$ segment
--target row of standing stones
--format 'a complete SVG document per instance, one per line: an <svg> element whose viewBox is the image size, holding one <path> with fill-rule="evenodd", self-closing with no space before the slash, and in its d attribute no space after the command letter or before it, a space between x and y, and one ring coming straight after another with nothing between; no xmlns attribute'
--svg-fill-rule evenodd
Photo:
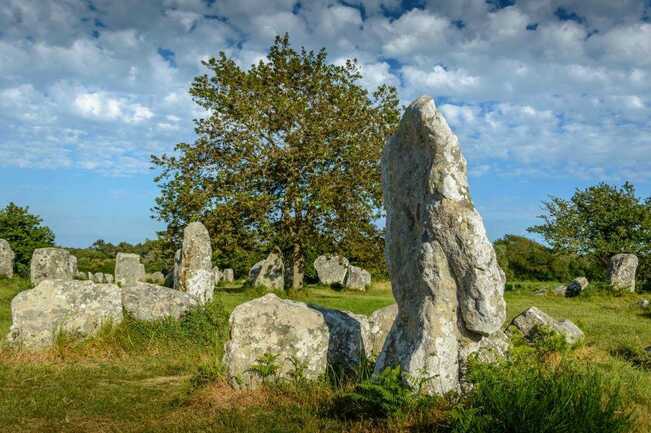
<svg viewBox="0 0 651 433"><path fill-rule="evenodd" d="M375 372L394 366L400 366L406 382L420 382L422 390L433 395L463 389L465 366L471 354L489 362L507 353L510 341L502 326L507 314L503 295L505 280L481 218L470 200L466 164L456 138L430 97L420 97L406 109L396 134L386 143L382 160L382 178L386 212L386 257L396 304L374 312L370 317L279 298L272 293L237 306L229 317L230 339L226 342L223 361L232 386L251 388L261 383L253 368L267 353L279 358L279 378L290 376L298 365L307 379L324 375L328 369L354 369L364 358L377 357ZM216 279L223 274L210 266L211 248L207 229L197 222L185 228L182 248L176 254L172 289L141 281L146 277L138 256L120 253L116 259L115 283L98 284L94 274L92 281L73 281L77 260L62 249L36 253L31 267L36 288L19 293L12 302L12 326L8 340L32 348L51 345L57 330L91 336L104 322L120 323L124 311L143 321L169 316L177 318L194 306L212 299ZM557 321L533 306L516 317L505 331L531 336L540 325L559 332L572 345L584 335L570 320ZM367 287L371 276L337 256L320 256L314 264L322 284ZM249 282L273 289L284 288L284 268L280 253L276 251L250 269ZM627 258L614 266L612 279L623 287L634 287L635 266ZM7 244L0 242L0 258L9 257Z"/></svg>

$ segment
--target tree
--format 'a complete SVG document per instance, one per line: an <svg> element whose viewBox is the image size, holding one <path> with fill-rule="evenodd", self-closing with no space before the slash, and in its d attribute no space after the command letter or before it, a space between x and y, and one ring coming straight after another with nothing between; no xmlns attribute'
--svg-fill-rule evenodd
<svg viewBox="0 0 651 433"><path fill-rule="evenodd" d="M583 189L577 189L569 201L553 196L549 202L544 202L545 214L540 216L545 223L528 228L530 232L541 234L555 250L572 252L582 256L593 256L606 267L612 255L620 253L635 253L643 259L648 256L651 248L651 201L648 197L645 202L636 196L634 186L627 182L620 188L603 183Z"/></svg>
<svg viewBox="0 0 651 433"><path fill-rule="evenodd" d="M4 209L0 210L0 239L4 239L8 241L15 254L15 265L17 273L22 276L28 276L30 269L30 262L34 249L53 246L55 237L51 229L42 225L42 219L38 216L29 213L29 207L20 207L11 202Z"/></svg>
<svg viewBox="0 0 651 433"><path fill-rule="evenodd" d="M286 35L275 39L267 58L245 71L223 52L204 63L212 74L195 77L190 92L196 103L206 111L206 117L195 121L196 140L194 144L181 143L176 146L176 156L152 156L153 165L162 171L156 179L162 189L154 210L156 216L168 224L168 237L177 239L183 226L193 220L201 220L210 230L216 251L237 256L243 248L266 250L278 245L285 253L291 266L290 280L295 290L303 286L306 247L330 251L341 248L344 242L363 233L378 233L373 223L380 215L381 193L379 160L384 140L396 129L399 117L397 92L392 86L381 86L371 94L358 84L361 76L357 62L351 59L340 65L328 63L325 48L319 51L293 50Z"/></svg>

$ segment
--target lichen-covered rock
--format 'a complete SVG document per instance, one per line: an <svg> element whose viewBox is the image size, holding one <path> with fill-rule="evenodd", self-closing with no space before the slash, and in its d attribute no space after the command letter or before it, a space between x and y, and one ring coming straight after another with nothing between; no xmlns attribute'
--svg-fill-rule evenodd
<svg viewBox="0 0 651 433"><path fill-rule="evenodd" d="M388 306L374 311L369 318L369 329L372 346L371 353L372 356L377 357L381 352L387 337L394 323L397 316L398 310L397 304L392 304Z"/></svg>
<svg viewBox="0 0 651 433"><path fill-rule="evenodd" d="M350 265L345 280L345 288L355 290L365 290L371 283L371 274L367 271L359 267Z"/></svg>
<svg viewBox="0 0 651 433"><path fill-rule="evenodd" d="M376 374L389 366L399 365L408 380L418 381L433 377L425 383L423 391L431 394L460 389L460 359L465 338L478 341L499 331L506 316L505 303L503 297L505 278L497 263L495 251L486 234L481 217L472 204L468 188L466 162L461 152L457 139L430 97L420 97L406 109L396 133L385 146L382 159L382 175L384 198L387 214L386 223L385 250L394 296L399 307L398 315L376 364Z"/></svg>
<svg viewBox="0 0 651 433"><path fill-rule="evenodd" d="M86 272L82 272L78 271L75 275L74 278L77 280L88 280L88 273Z"/></svg>
<svg viewBox="0 0 651 433"><path fill-rule="evenodd" d="M314 262L314 266L321 284L330 285L337 284L343 286L349 266L350 266L349 261L344 257L337 255L320 255Z"/></svg>
<svg viewBox="0 0 651 433"><path fill-rule="evenodd" d="M617 254L611 258L609 271L611 287L615 290L622 291L635 292L636 272L638 264L638 259L636 255L632 254Z"/></svg>
<svg viewBox="0 0 651 433"><path fill-rule="evenodd" d="M284 265L282 255L279 250L273 250L267 258L255 264L249 272L248 281L253 287L262 287L273 290L284 290Z"/></svg>
<svg viewBox="0 0 651 433"><path fill-rule="evenodd" d="M226 367L228 380L235 387L253 388L262 380L254 371L262 356L271 355L275 357L275 364L279 368L276 379L290 377L298 369L304 369L303 374L306 379L315 379L326 374L330 367L336 371L355 369L372 349L369 320L364 316L346 312L309 305L299 302L282 299L272 293L237 306L229 318L230 330L230 338L225 347L224 363Z"/></svg>
<svg viewBox="0 0 651 433"><path fill-rule="evenodd" d="M180 267L178 273L179 284L178 289L187 293L196 298L202 303L210 301L214 295L214 275L212 269L212 250L210 237L208 231L202 223L198 222L194 222L185 227L181 255Z"/></svg>
<svg viewBox="0 0 651 433"><path fill-rule="evenodd" d="M174 265L173 269L171 273L173 284L169 287L172 287L177 290L180 290L180 280L179 280L181 264L182 253L181 249L177 249L175 253L174 258Z"/></svg>
<svg viewBox="0 0 651 433"><path fill-rule="evenodd" d="M165 276L161 273L163 272L154 272L152 273L146 273L145 278L145 282L146 282L157 285L163 285L165 282Z"/></svg>
<svg viewBox="0 0 651 433"><path fill-rule="evenodd" d="M69 266L70 274L74 277L78 271L78 263L77 258L73 255L69 253L68 258L68 262Z"/></svg>
<svg viewBox="0 0 651 433"><path fill-rule="evenodd" d="M93 281L96 283L101 284L106 282L105 280L104 273L100 272L98 272L93 275Z"/></svg>
<svg viewBox="0 0 651 433"><path fill-rule="evenodd" d="M109 322L115 324L119 323L123 320L120 288L111 284L98 284L88 281L64 280L47 279L41 282L33 289L24 291L15 296L11 303L12 317L12 325L7 340L11 343L30 349L39 349L52 345L58 332L84 337L94 334L102 325Z"/></svg>
<svg viewBox="0 0 651 433"><path fill-rule="evenodd" d="M15 254L12 249L8 241L0 238L0 276L11 278L13 277L14 270L14 266Z"/></svg>
<svg viewBox="0 0 651 433"><path fill-rule="evenodd" d="M145 272L144 265L140 263L140 257L138 254L118 252L116 257L115 270L115 282L122 287L134 285L144 280L145 276Z"/></svg>
<svg viewBox="0 0 651 433"><path fill-rule="evenodd" d="M105 284L106 283L112 284L114 280L114 276L112 274L108 274L104 273L103 276Z"/></svg>
<svg viewBox="0 0 651 433"><path fill-rule="evenodd" d="M234 282L234 270L231 268L226 268L223 270L222 277L222 281L227 282Z"/></svg>
<svg viewBox="0 0 651 433"><path fill-rule="evenodd" d="M215 284L219 284L220 281L222 281L223 274L219 268L215 266L213 269L214 280Z"/></svg>
<svg viewBox="0 0 651 433"><path fill-rule="evenodd" d="M574 345L583 338L584 334L575 324L568 320L558 321L536 307L531 307L526 310L514 318L509 328L519 331L526 338L531 338L534 334L535 330L540 327L546 327L561 334L565 339L568 344Z"/></svg>
<svg viewBox="0 0 651 433"><path fill-rule="evenodd" d="M71 256L69 252L60 248L40 248L34 250L32 257L30 266L31 274L31 281L33 285L37 285L42 281L46 279L50 279L73 280L74 276Z"/></svg>
<svg viewBox="0 0 651 433"><path fill-rule="evenodd" d="M589 281L584 277L579 277L574 279L571 283L564 287L562 286L555 289L555 294L567 297L575 297L580 295L585 288L589 285Z"/></svg>
<svg viewBox="0 0 651 433"><path fill-rule="evenodd" d="M125 310L136 319L145 321L158 320L168 317L178 319L184 314L192 308L198 305L198 300L194 297L184 292L153 284L145 283L140 282L134 285L122 288L122 302Z"/></svg>

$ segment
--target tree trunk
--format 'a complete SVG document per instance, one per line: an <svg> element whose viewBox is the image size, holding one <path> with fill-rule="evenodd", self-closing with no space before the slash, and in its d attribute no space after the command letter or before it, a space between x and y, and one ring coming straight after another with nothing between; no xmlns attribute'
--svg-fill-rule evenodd
<svg viewBox="0 0 651 433"><path fill-rule="evenodd" d="M291 262L292 264L291 289L294 291L298 291L303 289L304 277L304 260L303 251L301 245L297 243L293 244L292 258Z"/></svg>

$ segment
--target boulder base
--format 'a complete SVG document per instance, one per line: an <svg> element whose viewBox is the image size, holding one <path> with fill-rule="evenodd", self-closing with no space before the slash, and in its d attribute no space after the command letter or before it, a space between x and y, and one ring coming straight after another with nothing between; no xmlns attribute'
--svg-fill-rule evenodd
<svg viewBox="0 0 651 433"><path fill-rule="evenodd" d="M111 284L96 284L89 281L57 280L47 279L38 284L34 289L24 291L15 296L11 303L12 317L12 325L7 339L10 343L20 345L28 349L39 349L52 345L58 332L63 332L84 337L94 334L104 323L118 324L123 320L120 288Z"/></svg>

